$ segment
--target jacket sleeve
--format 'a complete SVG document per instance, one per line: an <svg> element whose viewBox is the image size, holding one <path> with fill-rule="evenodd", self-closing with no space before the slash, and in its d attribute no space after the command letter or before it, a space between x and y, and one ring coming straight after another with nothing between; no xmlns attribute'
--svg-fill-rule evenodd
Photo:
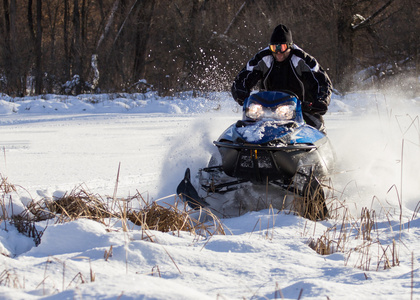
<svg viewBox="0 0 420 300"><path fill-rule="evenodd" d="M332 84L330 79L326 72L319 64L316 59L300 49L299 49L296 54L298 58L297 62L293 62L297 71L302 80L305 87L305 101L311 103L311 107L316 113L325 114L328 109L330 102L332 91Z"/></svg>
<svg viewBox="0 0 420 300"><path fill-rule="evenodd" d="M268 70L272 63L273 58L269 49L267 48L257 53L246 65L238 74L235 78L231 88L232 95L235 100L242 106L244 101L250 94L251 90L258 82Z"/></svg>

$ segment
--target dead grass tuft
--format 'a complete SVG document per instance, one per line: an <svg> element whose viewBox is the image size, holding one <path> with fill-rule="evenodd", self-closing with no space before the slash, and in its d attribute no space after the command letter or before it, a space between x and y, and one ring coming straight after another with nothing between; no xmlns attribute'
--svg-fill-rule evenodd
<svg viewBox="0 0 420 300"><path fill-rule="evenodd" d="M372 240L371 235L373 228L374 230L375 224L375 219L376 215L374 210L369 210L368 208L364 207L361 212L360 225L359 235L363 240L367 240L368 241Z"/></svg>
<svg viewBox="0 0 420 300"><path fill-rule="evenodd" d="M325 195L324 189L330 190L329 185L324 184L320 182L315 178L311 178L305 186L303 190L303 195L300 194L295 186L295 192L293 196L293 200L291 204L291 210L299 215L312 221L323 220L329 217L328 209L326 205L327 197L329 197Z"/></svg>
<svg viewBox="0 0 420 300"><path fill-rule="evenodd" d="M44 231L38 231L36 227L35 222L29 218L27 214L23 213L17 215L13 215L11 218L11 223L15 226L19 233L31 238L34 240L35 246L37 246L41 243L41 239L43 232Z"/></svg>
<svg viewBox="0 0 420 300"><path fill-rule="evenodd" d="M54 201L44 200L46 209L59 217L58 222L66 222L73 221L80 218L86 218L98 221L103 223L103 220L113 216L109 209L101 198L88 192L84 188L80 189L74 189L68 194L66 194L62 197ZM41 209L40 213L45 213L45 210Z"/></svg>
<svg viewBox="0 0 420 300"><path fill-rule="evenodd" d="M3 177L0 173L0 191L4 194L8 194L12 192L16 192L17 191L16 186L8 182L8 181L7 177Z"/></svg>
<svg viewBox="0 0 420 300"><path fill-rule="evenodd" d="M309 247L316 251L318 254L323 255L328 255L332 254L336 251L336 247L333 246L337 244L335 240L331 239L328 235L328 231L320 237L316 239L310 238L309 243L308 242Z"/></svg>
<svg viewBox="0 0 420 300"><path fill-rule="evenodd" d="M342 222L328 227L324 233L318 238L311 237L308 242L308 246L321 255L328 255L337 252L345 254L344 264L346 265L353 261L353 267L366 271L369 271L372 266L376 265L376 270L382 269L388 269L399 265L399 254L397 242L393 237L392 244L384 245L384 241L380 238L380 232L377 226L375 211L364 207L361 210L360 217L356 218L352 217L347 209L343 210ZM392 233L392 226L390 228ZM381 230L386 232L387 230Z"/></svg>
<svg viewBox="0 0 420 300"><path fill-rule="evenodd" d="M0 205L1 211L0 220L4 218L4 220L8 218L7 202L8 199L10 205L10 194L17 191L17 190L16 186L8 182L8 179L1 174L0 175Z"/></svg>
<svg viewBox="0 0 420 300"><path fill-rule="evenodd" d="M155 230L164 232L177 231L183 231L194 232L194 222L186 211L182 211L174 207L164 207L160 205L153 201L152 203L138 211L132 210L127 213L127 218L133 223L140 226L146 230Z"/></svg>
<svg viewBox="0 0 420 300"><path fill-rule="evenodd" d="M0 286L4 286L12 288L21 289L22 287L21 283L20 283L17 275L15 271L12 271L5 269L0 273Z"/></svg>

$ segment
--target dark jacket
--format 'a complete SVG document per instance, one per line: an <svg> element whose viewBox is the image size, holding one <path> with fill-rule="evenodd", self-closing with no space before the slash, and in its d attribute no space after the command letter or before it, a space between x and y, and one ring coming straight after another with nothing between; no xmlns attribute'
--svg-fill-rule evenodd
<svg viewBox="0 0 420 300"><path fill-rule="evenodd" d="M232 96L241 106L244 100L249 96L252 88L260 81L261 85L260 90L288 90L294 92L303 103L303 107L304 111L321 115L327 111L332 92L332 84L327 74L314 58L295 45L293 45L292 50L287 60L281 63L276 62L271 52L268 47L258 52L247 64L236 77L232 86Z"/></svg>

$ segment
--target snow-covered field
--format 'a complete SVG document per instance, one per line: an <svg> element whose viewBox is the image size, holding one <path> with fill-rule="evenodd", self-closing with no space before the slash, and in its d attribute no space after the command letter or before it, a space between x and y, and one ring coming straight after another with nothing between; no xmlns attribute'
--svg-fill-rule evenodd
<svg viewBox="0 0 420 300"><path fill-rule="evenodd" d="M40 245L36 248L32 239L21 235L8 221L2 220L0 234L0 299L315 299L420 299L420 222L418 210L420 199L420 99L405 99L379 92L359 92L342 97L335 95L325 118L328 133L337 153L337 170L332 179L334 191L329 200L338 208L332 219L315 223L287 213L268 210L248 213L240 217L221 220L227 234L200 236L184 232L164 233L157 231L148 232L154 241L146 238L140 227L131 224L128 232L123 231L120 223L110 221L108 226L86 219L55 225L54 220L39 222L37 228L44 231ZM53 95L19 99L0 97L0 174L10 183L17 187L17 191L3 196L3 215L19 214L31 200L62 195L80 186L100 195L113 195L117 185L117 197L127 197L140 192L145 199L173 203L175 190L187 166L194 173L207 162L213 149L212 143L226 127L241 117L241 110L227 94L212 94L205 97L192 97L188 93L178 98L161 98L151 93L143 94L60 96ZM320 255L309 246L311 240L315 242L319 239L333 244L334 254ZM375 222L369 231L370 237L362 236L369 224L360 216L365 206ZM112 246L112 255L105 260L104 255Z"/></svg>

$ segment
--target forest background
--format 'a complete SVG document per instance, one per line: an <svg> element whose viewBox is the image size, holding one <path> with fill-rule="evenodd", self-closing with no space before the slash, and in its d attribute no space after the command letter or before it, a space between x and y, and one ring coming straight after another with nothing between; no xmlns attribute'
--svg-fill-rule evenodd
<svg viewBox="0 0 420 300"><path fill-rule="evenodd" d="M294 42L317 59L330 76L337 92L346 92L356 88L382 88L390 85L400 87L402 91L419 94L419 58L420 0L327 0L307 1L259 0L0 0L0 92L13 96L22 96L52 93L63 94L128 92L143 92L148 89L155 90L161 95L172 95L189 89L198 92L219 91L228 91L235 76L248 60L260 49L267 46L273 29L281 23L292 29Z"/></svg>

